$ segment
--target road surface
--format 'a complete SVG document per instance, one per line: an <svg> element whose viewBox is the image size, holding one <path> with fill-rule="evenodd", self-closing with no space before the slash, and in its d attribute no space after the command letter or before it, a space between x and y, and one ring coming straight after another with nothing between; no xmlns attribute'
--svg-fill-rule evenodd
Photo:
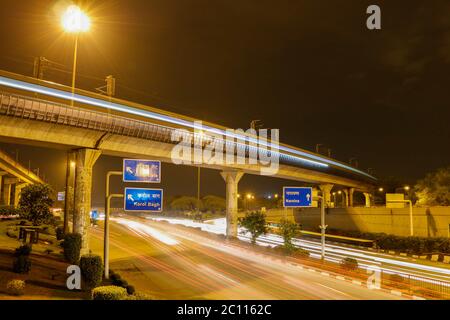
<svg viewBox="0 0 450 320"><path fill-rule="evenodd" d="M371 290L366 287L321 274L319 269L315 272L295 266L271 260L269 257L247 254L239 248L229 243L219 243L197 233L191 233L174 225L148 220L121 217L112 219L110 239L110 266L138 290L153 295L158 299L347 299L400 299L400 297L378 290ZM102 255L103 245L103 228L92 228L91 247L93 252Z"/></svg>
<svg viewBox="0 0 450 320"><path fill-rule="evenodd" d="M447 285L449 289L445 290L450 293L450 266L444 263L393 255L385 253L373 251L363 248L357 248L333 242L327 241L326 248L326 260L337 263L347 256L357 260L359 267L363 268L374 267L380 268L384 273L391 274L396 274L425 282L434 283L437 281L442 281L442 285ZM167 221L174 224L201 228L204 231L219 234L225 234L226 224L225 219L221 218L203 222L195 222L191 220L161 217L146 217L149 219L157 221ZM320 239L303 238L292 241L295 245L304 249L310 252L311 256L320 259L321 248ZM269 234L258 237L258 244L276 246L283 244L283 239L278 235L272 234ZM240 233L244 230L239 227L239 239L246 241L250 241L250 235Z"/></svg>

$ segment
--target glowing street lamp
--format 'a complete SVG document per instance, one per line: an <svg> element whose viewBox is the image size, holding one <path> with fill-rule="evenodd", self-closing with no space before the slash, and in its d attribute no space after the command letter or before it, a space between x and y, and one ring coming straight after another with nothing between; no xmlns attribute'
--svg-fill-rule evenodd
<svg viewBox="0 0 450 320"><path fill-rule="evenodd" d="M381 186L378 190L379 192L383 192L384 190Z"/></svg>
<svg viewBox="0 0 450 320"><path fill-rule="evenodd" d="M77 64L78 40L80 33L87 32L90 28L91 25L89 17L76 5L70 5L63 14L61 18L61 24L63 28L66 32L75 34L74 57L73 63L72 82L72 95L74 95L75 91L76 70ZM73 105L73 99L72 102Z"/></svg>
<svg viewBox="0 0 450 320"><path fill-rule="evenodd" d="M410 187L409 186L405 186L404 189L405 191L409 191L410 189Z"/></svg>
<svg viewBox="0 0 450 320"><path fill-rule="evenodd" d="M85 32L89 30L91 25L89 17L76 5L70 5L63 14L61 19L61 23L65 31L71 33L76 33Z"/></svg>

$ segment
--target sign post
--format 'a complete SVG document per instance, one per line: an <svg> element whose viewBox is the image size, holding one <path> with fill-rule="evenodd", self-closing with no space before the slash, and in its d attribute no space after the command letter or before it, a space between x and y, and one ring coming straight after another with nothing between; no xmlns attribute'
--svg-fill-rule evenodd
<svg viewBox="0 0 450 320"><path fill-rule="evenodd" d="M312 207L313 201L320 200L321 204L321 225L319 226L321 230L321 259L323 260L325 257L325 237L327 225L325 223L325 203L323 197L318 196L317 199L313 199L313 192L311 187L283 187L283 204L284 208L293 208Z"/></svg>
<svg viewBox="0 0 450 320"><path fill-rule="evenodd" d="M111 171L107 173L105 189L105 209L104 232L104 275L107 280L109 277L109 231L110 203L112 198L124 198L124 194L110 194L109 186L111 176L122 176L123 182L157 183L161 183L161 161L134 159L123 159L123 171ZM148 189L126 188L125 192L124 207L125 211L147 211L158 212L162 211L162 189ZM151 193L144 190L158 190L157 192ZM150 194L144 205L144 199L148 193ZM126 201L128 200L136 198L136 201ZM142 190L137 193L132 190ZM139 195L144 195L144 197L139 197ZM126 190L130 190L129 194ZM130 209L127 210L128 205Z"/></svg>
<svg viewBox="0 0 450 320"><path fill-rule="evenodd" d="M110 180L111 176L121 176L123 172L119 171L111 171L107 173L105 189L105 208L104 231L104 274L106 279L109 279L109 227L110 207L110 201L112 197L109 190Z"/></svg>

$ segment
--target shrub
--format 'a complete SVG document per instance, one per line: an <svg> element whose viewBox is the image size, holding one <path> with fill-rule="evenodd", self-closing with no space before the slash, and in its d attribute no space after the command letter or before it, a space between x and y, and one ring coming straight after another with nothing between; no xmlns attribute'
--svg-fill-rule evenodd
<svg viewBox="0 0 450 320"><path fill-rule="evenodd" d="M344 258L343 258L340 263L341 267L346 270L353 271L357 270L358 266L358 263L356 259L348 257Z"/></svg>
<svg viewBox="0 0 450 320"><path fill-rule="evenodd" d="M246 214L244 218L239 218L238 222L241 227L246 228L242 233L244 234L248 232L251 234L251 243L254 244L256 243L256 239L261 235L266 234L268 231L266 219L266 215L260 211L251 212Z"/></svg>
<svg viewBox="0 0 450 320"><path fill-rule="evenodd" d="M81 242L81 235L77 233L69 233L64 236L64 240L62 244L64 251L64 256L67 261L72 264L78 264L80 258Z"/></svg>
<svg viewBox="0 0 450 320"><path fill-rule="evenodd" d="M64 231L63 227L58 227L55 229L56 239L59 240L63 240L64 238Z"/></svg>
<svg viewBox="0 0 450 320"><path fill-rule="evenodd" d="M15 257L24 256L29 256L32 250L32 247L30 245L26 244L27 245L19 246L21 247L15 249L15 253L14 254Z"/></svg>
<svg viewBox="0 0 450 320"><path fill-rule="evenodd" d="M93 288L99 285L102 281L103 265L101 257L97 255L90 254L81 256L80 261L80 267L83 278L89 288Z"/></svg>
<svg viewBox="0 0 450 320"><path fill-rule="evenodd" d="M111 271L110 275L110 279L111 279L113 283L119 280L121 280L121 278L120 274L116 273L112 273Z"/></svg>
<svg viewBox="0 0 450 320"><path fill-rule="evenodd" d="M294 251L295 245L291 242L294 237L299 235L299 230L300 232L298 225L294 222L290 221L286 219L282 219L279 224L279 232L282 237L283 237L284 242L284 246L287 251Z"/></svg>
<svg viewBox="0 0 450 320"><path fill-rule="evenodd" d="M31 262L28 256L24 255L19 255L21 256L16 257L13 262L13 271L16 273L27 273L30 271L31 267Z"/></svg>
<svg viewBox="0 0 450 320"><path fill-rule="evenodd" d="M121 299L122 300L153 300L153 297L149 295L142 293L138 293L137 291L137 293L130 295L128 295Z"/></svg>
<svg viewBox="0 0 450 320"><path fill-rule="evenodd" d="M125 288L120 287L116 286L101 286L92 290L92 299L95 300L119 300L123 299L127 296L127 292Z"/></svg>
<svg viewBox="0 0 450 320"><path fill-rule="evenodd" d="M130 285L129 284L126 288L128 294L131 295L135 293L135 289L134 286Z"/></svg>
<svg viewBox="0 0 450 320"><path fill-rule="evenodd" d="M125 288L128 286L128 282L126 280L122 279L117 279L119 280L113 281L113 283L114 285L119 286Z"/></svg>
<svg viewBox="0 0 450 320"><path fill-rule="evenodd" d="M23 295L25 288L25 281L21 280L12 280L8 282L6 287L9 294L12 295L18 296Z"/></svg>

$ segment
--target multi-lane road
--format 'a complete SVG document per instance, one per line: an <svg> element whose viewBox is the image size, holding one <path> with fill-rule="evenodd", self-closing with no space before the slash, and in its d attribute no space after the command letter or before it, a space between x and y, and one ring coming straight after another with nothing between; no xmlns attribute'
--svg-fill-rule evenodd
<svg viewBox="0 0 450 320"><path fill-rule="evenodd" d="M326 244L326 260L337 263L347 256L357 260L359 267L366 269L369 268L373 269L378 268L383 272L387 274L396 274L407 278L410 277L416 281L432 283L442 285L447 285L446 292L450 293L450 265L442 263L408 257L373 251L363 248L353 247L328 241ZM186 219L178 219L162 217L148 217L148 219L159 221L165 221L175 224L199 228L207 232L218 234L225 234L225 219L217 219L204 222L196 222ZM320 239L302 238L292 241L295 245L309 251L312 257L320 259L321 247ZM283 239L278 235L272 234L268 234L259 237L257 243L266 247L268 245L275 246L283 244ZM239 234L239 239L246 241L250 241L250 235L241 232L243 231L240 227Z"/></svg>
<svg viewBox="0 0 450 320"><path fill-rule="evenodd" d="M197 232L193 232L175 225L156 221L125 217L112 218L110 238L110 265L113 270L117 271L140 291L153 295L159 299L399 299L399 297L380 290L372 290L363 285L337 279L317 269L303 268L299 265L286 264L272 259L268 256L252 254L231 243L214 240ZM93 252L102 254L103 246L103 230L99 227L92 229L91 246Z"/></svg>

